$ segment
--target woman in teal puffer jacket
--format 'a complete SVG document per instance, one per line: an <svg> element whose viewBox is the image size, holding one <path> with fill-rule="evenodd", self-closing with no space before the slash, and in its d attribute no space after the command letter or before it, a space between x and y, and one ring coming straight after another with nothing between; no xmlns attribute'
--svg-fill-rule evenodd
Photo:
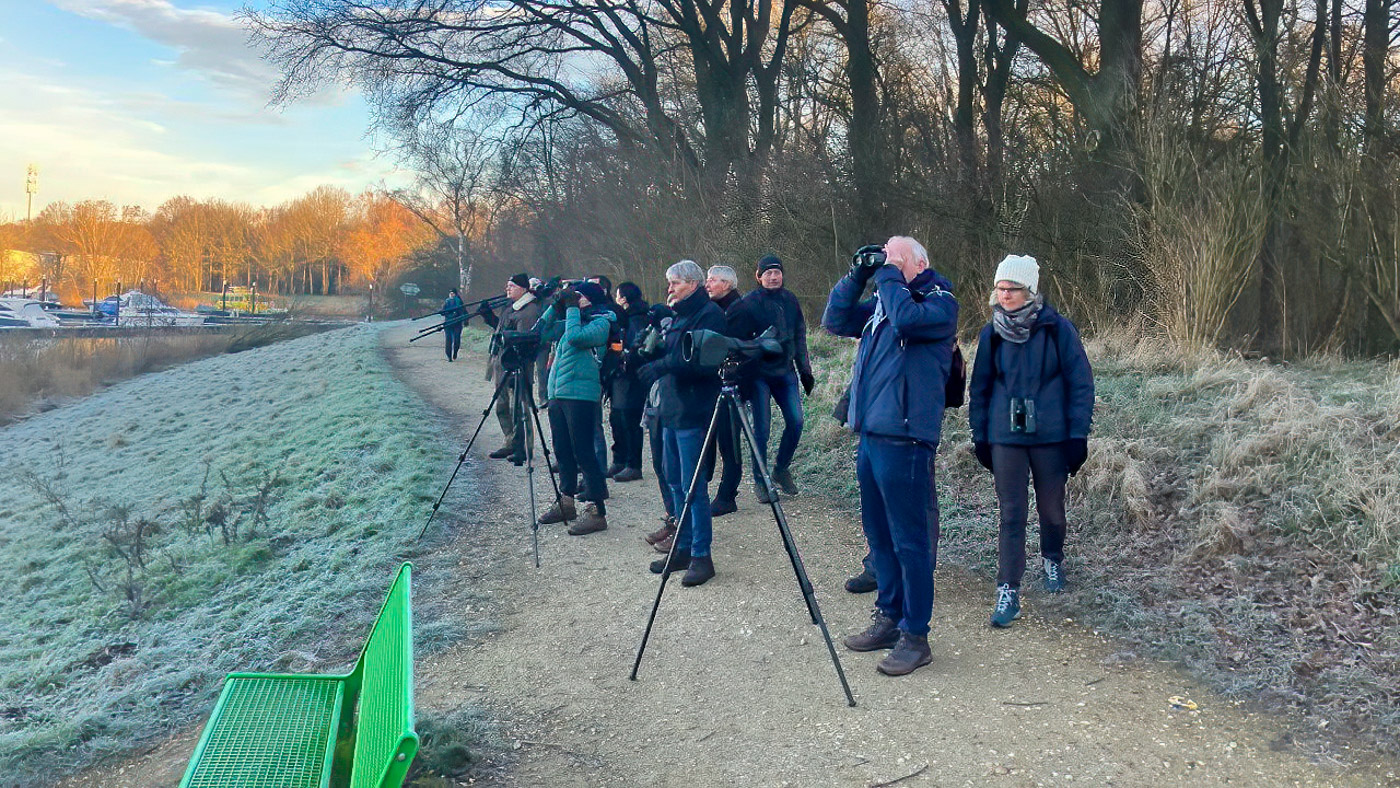
<svg viewBox="0 0 1400 788"><path fill-rule="evenodd" d="M545 342L555 342L555 358L548 377L549 416L554 447L559 466L561 498L538 520L542 524L563 522L576 517L574 497L587 502L583 514L567 529L572 536L593 533L607 528L605 503L608 494L605 478L594 451L594 432L600 423L602 387L600 376L601 360L615 315L602 305L605 299L601 287L591 282L582 282L562 291L540 318L539 329Z"/></svg>

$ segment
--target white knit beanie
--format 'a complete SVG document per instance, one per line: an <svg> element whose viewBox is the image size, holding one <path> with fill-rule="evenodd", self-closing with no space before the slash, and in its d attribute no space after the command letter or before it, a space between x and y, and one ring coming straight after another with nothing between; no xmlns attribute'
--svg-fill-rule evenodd
<svg viewBox="0 0 1400 788"><path fill-rule="evenodd" d="M993 282L1009 281L1026 286L1032 296L1038 294L1039 266L1034 257L1021 255L1008 255L999 263Z"/></svg>

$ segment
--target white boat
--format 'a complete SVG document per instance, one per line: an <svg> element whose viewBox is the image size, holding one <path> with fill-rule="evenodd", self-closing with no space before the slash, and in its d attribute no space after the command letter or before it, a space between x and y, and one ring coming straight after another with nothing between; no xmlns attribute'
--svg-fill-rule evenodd
<svg viewBox="0 0 1400 788"><path fill-rule="evenodd" d="M20 327L25 328L59 328L60 322L45 309L42 302L36 299L17 297L0 298L0 328Z"/></svg>
<svg viewBox="0 0 1400 788"><path fill-rule="evenodd" d="M131 290L119 296L110 296L98 304L98 311L108 317L115 316L120 325L133 327L156 326L188 326L201 325L206 321L203 315L183 311L162 302L154 296L135 290Z"/></svg>

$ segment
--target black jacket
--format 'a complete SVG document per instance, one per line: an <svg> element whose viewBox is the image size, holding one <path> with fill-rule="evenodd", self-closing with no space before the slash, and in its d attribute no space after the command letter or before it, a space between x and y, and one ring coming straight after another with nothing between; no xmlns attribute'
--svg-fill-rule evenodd
<svg viewBox="0 0 1400 788"><path fill-rule="evenodd" d="M640 409L644 407L647 392L643 387L637 377L637 370L626 361L611 382L610 400L614 409ZM631 359L641 339L641 335L648 323L648 304L645 302L629 303L627 310L616 310L619 315L620 335L624 350L624 359Z"/></svg>
<svg viewBox="0 0 1400 788"><path fill-rule="evenodd" d="M719 299L711 299L717 305L727 314L733 305L740 301L742 297L737 288L731 290Z"/></svg>
<svg viewBox="0 0 1400 788"><path fill-rule="evenodd" d="M681 339L687 331L706 329L722 333L726 330L725 314L709 297L703 287L697 287L694 292L674 305L676 316L663 339L666 353L654 364L660 364L658 381L660 398L659 416L662 426L675 429L707 428L720 388L720 382L717 370L703 371L683 361L681 354Z"/></svg>
<svg viewBox="0 0 1400 788"><path fill-rule="evenodd" d="M795 365L800 374L807 376L812 374L807 346L807 332L805 320L800 304L794 294L785 288L771 290L760 287L746 295L727 315L730 334L738 339L752 339L771 327L775 329L783 348L781 355L762 358L754 367L751 374L763 377L780 377L790 372Z"/></svg>

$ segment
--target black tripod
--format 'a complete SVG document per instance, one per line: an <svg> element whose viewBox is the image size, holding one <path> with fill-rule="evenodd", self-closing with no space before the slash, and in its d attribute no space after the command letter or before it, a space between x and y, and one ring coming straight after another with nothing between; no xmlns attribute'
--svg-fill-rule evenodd
<svg viewBox="0 0 1400 788"><path fill-rule="evenodd" d="M755 474L769 491L776 489L757 448L753 429L738 393L738 362L727 359L720 367L722 385L699 457L682 509L676 520L677 524L684 523L704 474L703 457L715 447L721 408L727 408L733 420L742 426L743 435L749 449ZM819 627L828 649L840 683L850 706L856 705L831 637L823 619L810 582L777 495L769 496L772 512L813 624ZM674 539L661 576L661 580L629 679L635 681L671 571L670 567L680 539Z"/></svg>
<svg viewBox="0 0 1400 788"><path fill-rule="evenodd" d="M483 411L481 419L471 437L459 456L456 467L432 509L418 537L422 538L464 463L472 446L502 393L509 387L516 435L522 435L524 452L523 463L512 456L517 465L523 464L526 470L535 566L540 567L538 534L539 524L536 512L534 474L535 441L539 440L557 500L561 497L560 488L552 467L552 460L547 443L544 439L538 409L529 390L530 381L523 371L531 358L508 347L502 354L504 373L490 400ZM533 435L528 428L527 410L534 426Z"/></svg>

